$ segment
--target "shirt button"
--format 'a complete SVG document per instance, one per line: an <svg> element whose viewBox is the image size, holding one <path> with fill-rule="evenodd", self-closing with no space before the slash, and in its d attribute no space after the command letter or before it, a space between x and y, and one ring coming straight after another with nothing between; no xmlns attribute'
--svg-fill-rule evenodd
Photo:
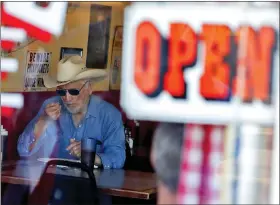
<svg viewBox="0 0 280 205"><path fill-rule="evenodd" d="M81 126L82 125L77 126L80 128Z"/></svg>

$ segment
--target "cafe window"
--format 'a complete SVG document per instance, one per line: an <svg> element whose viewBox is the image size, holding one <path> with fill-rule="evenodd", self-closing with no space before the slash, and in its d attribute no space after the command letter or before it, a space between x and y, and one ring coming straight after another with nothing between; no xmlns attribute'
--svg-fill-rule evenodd
<svg viewBox="0 0 280 205"><path fill-rule="evenodd" d="M168 189L172 188L166 200L176 198L178 203L206 204L217 203L268 203L274 200L274 184L279 176L274 169L279 160L279 148L278 129L279 117L273 118L279 112L278 92L279 61L274 57L279 55L279 11L279 3L251 2L70 2L4 2L1 24L1 125L1 149L2 171L1 176L2 196L9 205L14 201L14 194L22 195L21 202L46 203L63 200L80 203L110 200L115 204L132 203L155 203L164 201L158 194L162 184ZM15 192L15 185L33 185L39 184L27 197L25 187ZM20 30L14 18L33 19ZM182 141L168 141L167 135L183 133ZM61 14L44 12L46 8L62 10ZM35 11L43 17L38 18L27 16ZM250 27L237 30L242 27L241 22L247 22ZM240 39L245 30L250 38ZM242 96L237 99L237 90L242 91ZM248 53L242 57L242 47ZM162 141L157 141L157 135L162 135ZM168 160L169 165L164 168L164 160ZM216 18L226 10L224 17ZM232 19L228 13L238 16ZM172 173L177 165L177 174ZM64 186L68 182L70 189ZM46 22L53 22L49 27Z"/></svg>

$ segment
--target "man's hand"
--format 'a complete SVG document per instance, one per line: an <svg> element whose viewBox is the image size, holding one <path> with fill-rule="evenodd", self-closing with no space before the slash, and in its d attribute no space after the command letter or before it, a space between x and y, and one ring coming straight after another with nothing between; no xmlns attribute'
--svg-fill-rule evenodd
<svg viewBox="0 0 280 205"><path fill-rule="evenodd" d="M81 142L75 141L75 139L70 139L70 144L67 148L66 150L69 151L70 154L79 158L81 157Z"/></svg>
<svg viewBox="0 0 280 205"><path fill-rule="evenodd" d="M75 139L70 139L70 145L65 149L68 150L70 154L79 158L81 158L81 142L75 141ZM100 158L96 153L95 158L94 164L98 166L102 165L102 163Z"/></svg>
<svg viewBox="0 0 280 205"><path fill-rule="evenodd" d="M35 123L34 132L36 140L40 137L43 131L45 130L46 126L46 122L48 119L57 120L59 118L61 110L61 105L58 103L49 103L45 108L43 116L42 114L41 116L36 124Z"/></svg>
<svg viewBox="0 0 280 205"><path fill-rule="evenodd" d="M57 120L59 117L61 113L61 105L58 103L51 103L47 105L45 109L45 113L47 116L53 120Z"/></svg>
<svg viewBox="0 0 280 205"><path fill-rule="evenodd" d="M34 131L35 141L32 142L29 146L29 150L31 151L34 147L37 141L44 131L46 129L47 123L46 123L48 119L56 120L59 118L61 111L61 105L58 103L49 103L45 108L44 112L40 117L34 127Z"/></svg>

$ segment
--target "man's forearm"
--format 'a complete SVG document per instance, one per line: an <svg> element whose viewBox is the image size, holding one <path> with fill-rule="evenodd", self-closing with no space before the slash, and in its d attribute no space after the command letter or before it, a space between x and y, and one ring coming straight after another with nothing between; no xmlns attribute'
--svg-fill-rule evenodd
<svg viewBox="0 0 280 205"><path fill-rule="evenodd" d="M18 145L18 152L20 156L24 157L28 157L36 153L40 150L43 151L39 153L41 153L42 157L45 156L49 157L52 152L56 142L58 138L58 133L56 125L54 121L46 121L45 128L40 131L36 130L35 126L38 121L38 119L34 124L30 124L30 126L26 128L26 129L21 135L19 138ZM39 123L37 129L40 128ZM35 134L36 132L37 136L36 138Z"/></svg>
<svg viewBox="0 0 280 205"><path fill-rule="evenodd" d="M33 131L34 135L34 139L30 145L29 147L29 151L33 151L32 150L34 147L37 141L45 130L46 128L46 118L45 116L41 116L38 120L36 124L34 125L34 129Z"/></svg>
<svg viewBox="0 0 280 205"><path fill-rule="evenodd" d="M116 150L112 151L103 153L99 153L98 156L102 165L103 165L104 169L117 168L122 168L124 164L126 156L125 155L125 151L119 150Z"/></svg>
<svg viewBox="0 0 280 205"><path fill-rule="evenodd" d="M36 139L40 137L46 128L47 121L47 117L43 116L41 116L36 123L34 127L34 134Z"/></svg>

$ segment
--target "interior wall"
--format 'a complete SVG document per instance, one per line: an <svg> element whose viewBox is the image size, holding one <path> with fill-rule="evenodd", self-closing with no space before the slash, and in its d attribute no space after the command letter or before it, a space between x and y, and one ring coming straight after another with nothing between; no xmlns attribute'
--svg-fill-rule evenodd
<svg viewBox="0 0 280 205"><path fill-rule="evenodd" d="M18 72L14 73L9 73L7 80L3 81L1 84L1 92L20 92L24 91L24 75L26 63L27 50L33 50L41 49L52 53L51 61L50 74L52 75L56 75L56 66L59 60L61 47L70 47L83 48L83 58L86 62L87 46L88 37L90 14L90 8L91 2L74 2L81 5L80 7L74 8L70 8L67 14L63 34L59 38L53 37L53 39L47 44L37 41L31 43L23 48L9 54L10 57L17 58L19 62L19 68ZM110 33L110 37L108 53L108 58L106 71L109 73L111 62L111 54L113 39L114 32L114 28L119 25L123 25L123 12L125 4L121 2L94 2L94 4L99 4L112 6L112 12ZM104 91L109 90L109 77L104 80L92 86L95 91Z"/></svg>

